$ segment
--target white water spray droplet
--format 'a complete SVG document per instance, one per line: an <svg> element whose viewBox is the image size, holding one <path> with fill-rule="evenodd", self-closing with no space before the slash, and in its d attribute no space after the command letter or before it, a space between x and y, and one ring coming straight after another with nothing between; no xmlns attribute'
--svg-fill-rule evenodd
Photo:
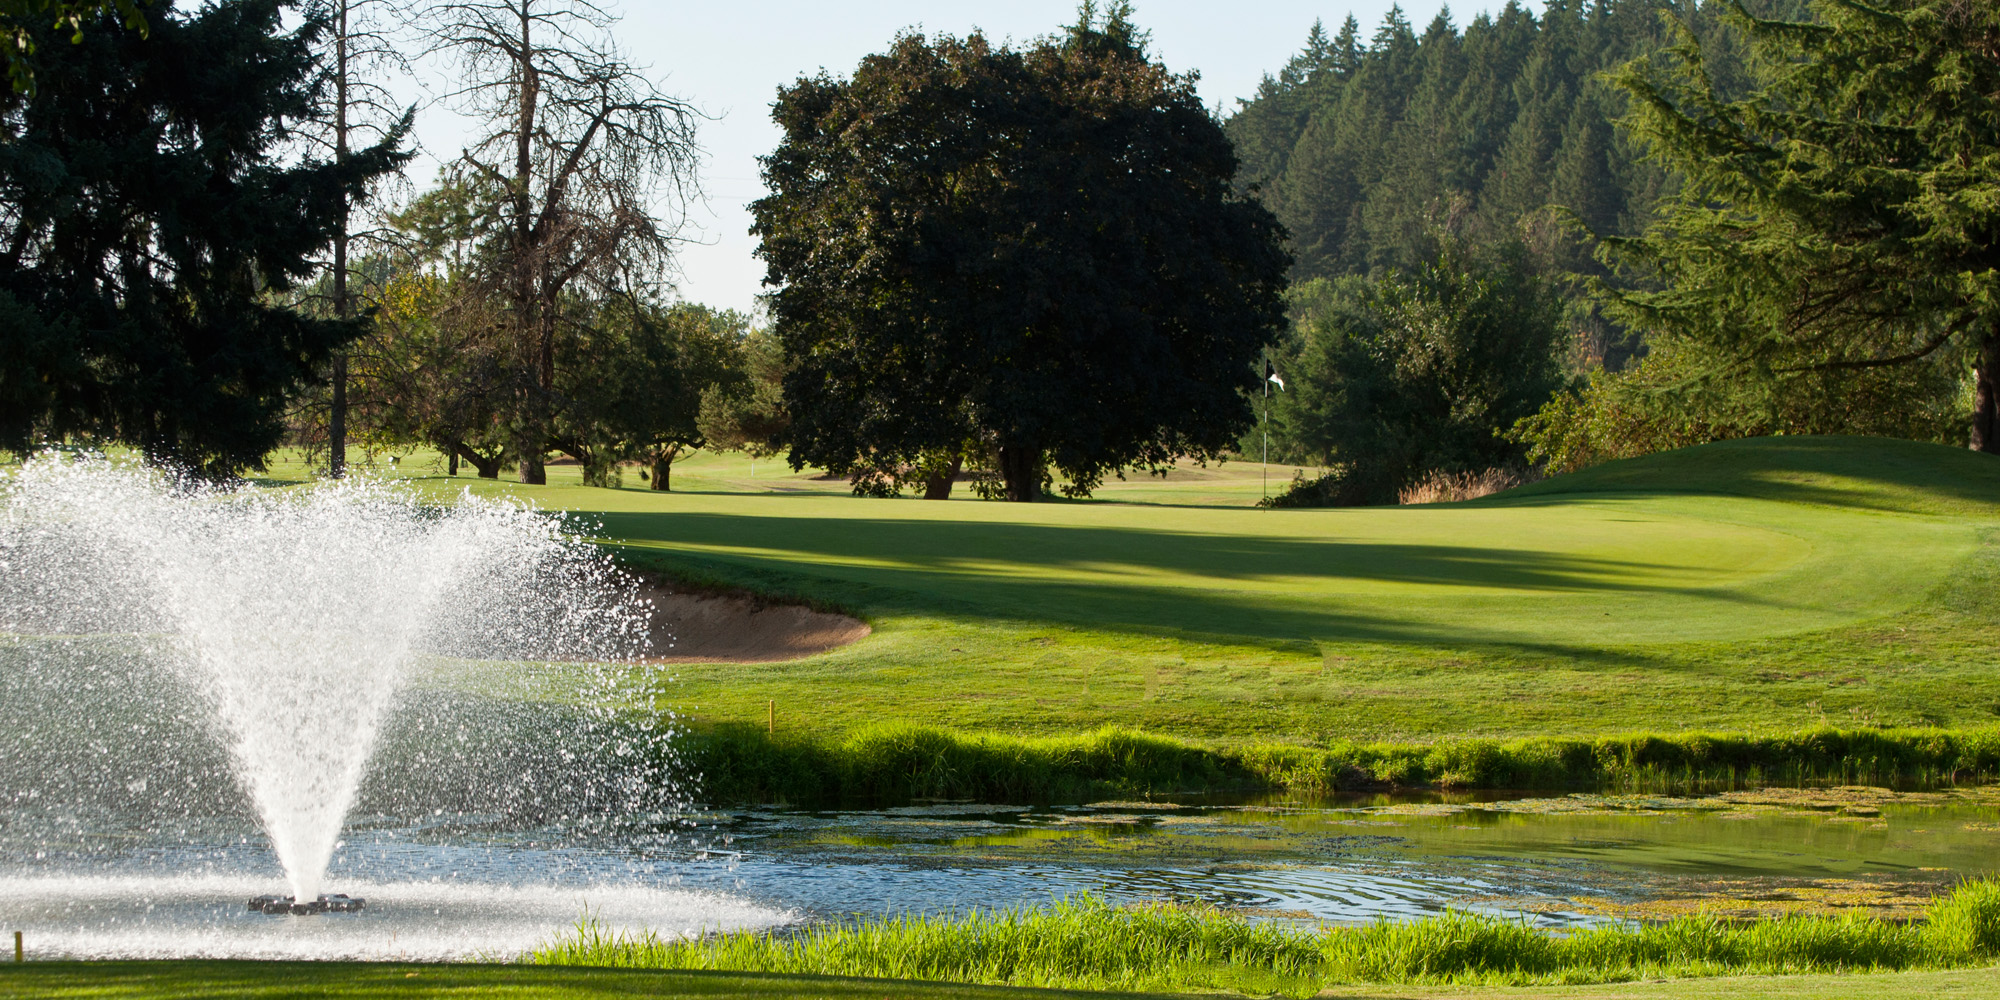
<svg viewBox="0 0 2000 1000"><path fill-rule="evenodd" d="M0 550L0 633L45 637L83 636L122 651L101 670L139 660L165 671L208 710L205 719L167 721L212 732L227 749L235 780L254 807L296 897L315 897L384 725L419 664L447 656L518 660L614 660L641 653L649 615L629 601L631 585L598 551L563 534L552 518L521 504L461 497L430 507L408 486L358 478L292 489L195 489L143 468L45 454L0 477ZM143 777L124 784L133 795L160 794Z"/></svg>

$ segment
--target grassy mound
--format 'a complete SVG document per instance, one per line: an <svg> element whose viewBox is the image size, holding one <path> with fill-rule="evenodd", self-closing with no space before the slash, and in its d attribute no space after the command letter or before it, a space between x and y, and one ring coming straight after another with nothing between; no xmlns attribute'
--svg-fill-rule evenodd
<svg viewBox="0 0 2000 1000"><path fill-rule="evenodd" d="M1783 502L1915 514L1992 518L2000 501L2000 458L1966 449L1892 439L1800 436L1733 440L1613 462L1510 491L1484 502L1515 503L1534 498L1600 493L1650 495L1692 493L1738 496Z"/></svg>
<svg viewBox="0 0 2000 1000"><path fill-rule="evenodd" d="M1795 916L1735 925L1710 917L1686 917L1634 929L1607 927L1556 934L1498 918L1456 912L1408 923L1381 922L1360 928L1297 928L1212 910L1115 907L1090 896L1043 908L979 912L950 917L906 916L861 924L822 926L784 937L738 932L689 941L611 934L587 922L572 936L536 952L533 961L546 964L818 974L1090 989L1229 990L1309 996L1328 983L1529 985L1753 974L1843 973L1981 966L2000 958L2000 884L1973 881L1935 902L1922 924L1900 924L1864 917Z"/></svg>

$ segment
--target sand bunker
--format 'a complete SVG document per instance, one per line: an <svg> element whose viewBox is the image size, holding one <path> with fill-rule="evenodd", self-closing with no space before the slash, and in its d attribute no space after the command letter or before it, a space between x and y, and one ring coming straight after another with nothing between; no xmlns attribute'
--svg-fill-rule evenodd
<svg viewBox="0 0 2000 1000"><path fill-rule="evenodd" d="M822 612L804 606L767 602L747 597L678 593L665 586L643 587L641 595L652 600L657 610L654 622L653 644L657 662L769 662L804 658L852 643L872 632L868 624L844 615Z"/></svg>

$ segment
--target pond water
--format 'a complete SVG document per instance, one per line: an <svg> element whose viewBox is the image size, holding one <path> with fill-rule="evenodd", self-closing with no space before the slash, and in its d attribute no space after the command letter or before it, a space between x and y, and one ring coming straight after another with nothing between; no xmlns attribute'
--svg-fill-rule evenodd
<svg viewBox="0 0 2000 1000"><path fill-rule="evenodd" d="M1259 918L1348 922L1411 918L1458 906L1557 927L1713 910L1742 916L1800 908L1908 915L1955 880L1989 871L2000 836L2000 794L1984 789L1920 792L1820 789L1738 792L1698 798L1586 795L1375 796L1324 801L1114 802L1040 808L938 803L857 812L754 808L596 822L587 830L517 824L490 813L362 814L351 820L327 876L328 889L367 898L364 912L292 919L247 911L247 896L281 890L284 878L268 844L228 816L190 819L155 834L121 823L91 829L47 822L46 808L0 810L0 929L23 929L32 956L223 956L417 959L514 958L589 917L614 930L668 934L796 926L808 921L1039 903L1087 891L1121 902L1166 901L1229 907Z"/></svg>

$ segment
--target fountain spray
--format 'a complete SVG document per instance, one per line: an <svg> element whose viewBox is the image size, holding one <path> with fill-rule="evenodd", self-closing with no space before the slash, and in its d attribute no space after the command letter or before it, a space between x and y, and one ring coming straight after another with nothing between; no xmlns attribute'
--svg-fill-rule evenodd
<svg viewBox="0 0 2000 1000"><path fill-rule="evenodd" d="M518 503L476 499L468 493L434 505L407 486L359 477L285 489L195 487L141 467L47 454L0 478L0 633L117 636L142 645L206 710L200 724L226 749L235 781L253 806L289 883L290 897L263 897L264 912L337 912L361 909L361 901L322 892L324 876L386 720L420 662L441 657L618 660L643 651L651 609L632 599L632 582L593 547L567 536L553 518Z"/></svg>

